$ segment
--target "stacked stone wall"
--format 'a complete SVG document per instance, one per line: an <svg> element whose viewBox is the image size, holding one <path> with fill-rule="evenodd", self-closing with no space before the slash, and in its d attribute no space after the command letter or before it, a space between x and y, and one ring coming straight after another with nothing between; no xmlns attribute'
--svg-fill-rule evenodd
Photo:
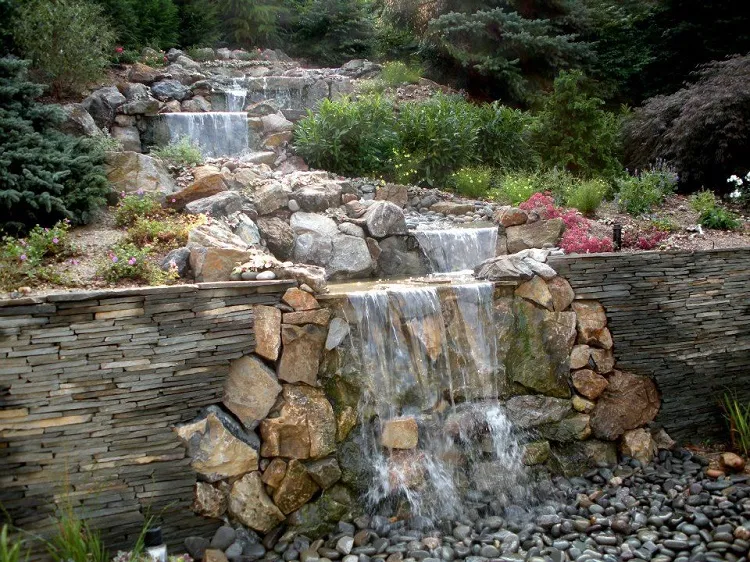
<svg viewBox="0 0 750 562"><path fill-rule="evenodd" d="M613 340L615 357L619 369L653 377L662 393L662 406L657 419L673 438L693 442L707 438L726 437L726 428L717 402L726 390L735 390L743 400L750 400L750 248L736 249L672 253L654 252L631 254L606 254L583 256L549 257L548 264L569 281L578 299L595 299L605 307Z"/></svg>
<svg viewBox="0 0 750 562"><path fill-rule="evenodd" d="M185 449L171 427L194 418L201 408L220 401L231 361L255 350L254 306L276 305L292 281L221 283L60 294L0 302L0 504L8 511L16 525L28 531L41 532L49 525L56 506L67 501L102 531L107 545L112 549L131 545L147 513L162 516L165 536L171 545L180 545L187 535L210 533L219 521L198 516L191 509L196 478Z"/></svg>

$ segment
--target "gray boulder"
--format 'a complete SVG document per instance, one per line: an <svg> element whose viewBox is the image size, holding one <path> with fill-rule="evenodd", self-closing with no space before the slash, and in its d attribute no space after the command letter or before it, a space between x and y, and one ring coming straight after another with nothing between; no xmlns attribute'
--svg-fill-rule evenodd
<svg viewBox="0 0 750 562"><path fill-rule="evenodd" d="M428 274L431 270L429 261L415 239L410 236L392 236L379 241L380 254L377 260L377 268L376 272L378 276L392 276L396 275L411 276L419 276Z"/></svg>
<svg viewBox="0 0 750 562"><path fill-rule="evenodd" d="M187 277L189 272L189 265L190 249L183 247L171 251L164 257L160 264L161 269L167 271L174 266L181 278Z"/></svg>
<svg viewBox="0 0 750 562"><path fill-rule="evenodd" d="M184 100L188 96L190 89L178 81L173 79L166 80L163 80L154 84L151 89L154 96L160 100L165 101L172 99L180 101Z"/></svg>
<svg viewBox="0 0 750 562"><path fill-rule="evenodd" d="M302 211L311 212L321 212L333 207L338 207L341 202L341 193L342 189L340 184L336 182L328 182L330 183L312 185L303 187L294 191L292 196L299 205Z"/></svg>
<svg viewBox="0 0 750 562"><path fill-rule="evenodd" d="M175 193L178 189L170 173L158 159L131 151L108 153L106 161L106 169L107 177L115 191L130 193L141 190L145 192L158 193L165 195Z"/></svg>
<svg viewBox="0 0 750 562"><path fill-rule="evenodd" d="M108 86L95 91L81 102L84 109L90 114L97 126L101 129L109 129L113 123L117 109L126 102L125 96L114 86Z"/></svg>
<svg viewBox="0 0 750 562"><path fill-rule="evenodd" d="M136 152L138 153L142 152L142 149L140 135L138 129L134 126L128 126L124 127L116 126L112 126L112 137L120 142L123 150Z"/></svg>
<svg viewBox="0 0 750 562"><path fill-rule="evenodd" d="M257 225L261 235L265 241L269 251L279 260L287 260L291 259L293 254L295 237L294 232L290 225L280 218L276 217L259 217L257 221Z"/></svg>
<svg viewBox="0 0 750 562"><path fill-rule="evenodd" d="M526 429L559 422L568 414L572 412L570 400L555 398L539 395L523 395L510 398L506 403L505 407L509 418L517 428Z"/></svg>
<svg viewBox="0 0 750 562"><path fill-rule="evenodd" d="M225 217L242 210L242 197L234 191L224 191L211 196L193 201L189 203L185 206L185 211L190 214L207 214L214 218Z"/></svg>
<svg viewBox="0 0 750 562"><path fill-rule="evenodd" d="M76 103L63 105L62 108L66 117L64 121L59 125L59 129L64 133L78 136L98 136L103 134L96 124L94 120L82 104Z"/></svg>
<svg viewBox="0 0 750 562"><path fill-rule="evenodd" d="M397 205L388 201L377 201L368 207L363 217L364 219L366 228L370 235L375 238L384 238L389 236L406 234L407 232L405 217L402 209Z"/></svg>

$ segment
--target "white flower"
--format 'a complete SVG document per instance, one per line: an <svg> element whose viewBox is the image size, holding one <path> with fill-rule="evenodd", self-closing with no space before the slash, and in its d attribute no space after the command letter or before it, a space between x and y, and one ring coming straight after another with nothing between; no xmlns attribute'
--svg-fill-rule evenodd
<svg viewBox="0 0 750 562"><path fill-rule="evenodd" d="M734 174L727 179L727 183L733 183L738 187L742 185L743 184L743 180L736 175Z"/></svg>
<svg viewBox="0 0 750 562"><path fill-rule="evenodd" d="M733 199L735 199L740 198L742 194L741 193L739 189L735 189L732 193L729 194L729 197Z"/></svg>

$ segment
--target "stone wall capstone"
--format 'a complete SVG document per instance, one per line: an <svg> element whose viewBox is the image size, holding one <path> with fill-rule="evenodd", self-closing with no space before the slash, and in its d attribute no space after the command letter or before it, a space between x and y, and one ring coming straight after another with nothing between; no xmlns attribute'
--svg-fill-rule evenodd
<svg viewBox="0 0 750 562"><path fill-rule="evenodd" d="M162 516L165 539L176 547L189 535L208 535L220 522L198 516L191 511L196 476L184 447L171 427L194 418L203 407L220 401L230 362L255 350L254 306L278 304L283 293L296 283L290 281L236 282L65 293L0 302L0 503L19 528L43 534L58 503L68 502L101 531L110 550L131 546L142 526L145 512Z"/></svg>
<svg viewBox="0 0 750 562"><path fill-rule="evenodd" d="M549 257L548 264L569 281L578 299L595 299L604 306L613 340L615 357L619 369L653 377L662 393L662 406L657 420L673 438L693 442L712 437L726 438L727 433L718 402L724 391L734 389L743 400L750 400L750 248L688 252L656 252Z"/></svg>

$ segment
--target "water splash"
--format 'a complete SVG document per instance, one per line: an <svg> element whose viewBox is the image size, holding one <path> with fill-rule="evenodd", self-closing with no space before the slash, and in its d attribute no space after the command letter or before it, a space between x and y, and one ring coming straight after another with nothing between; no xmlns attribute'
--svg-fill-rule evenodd
<svg viewBox="0 0 750 562"><path fill-rule="evenodd" d="M480 263L495 256L498 233L497 227L487 227L485 228L470 228L418 229L411 232L417 240L430 261L433 272L455 272L471 270Z"/></svg>
<svg viewBox="0 0 750 562"><path fill-rule="evenodd" d="M201 113L184 112L180 113L166 113L161 116L168 128L171 143L185 137L199 145L204 156L212 157L229 156L240 156L250 151L250 134L246 114L233 112L215 112Z"/></svg>

